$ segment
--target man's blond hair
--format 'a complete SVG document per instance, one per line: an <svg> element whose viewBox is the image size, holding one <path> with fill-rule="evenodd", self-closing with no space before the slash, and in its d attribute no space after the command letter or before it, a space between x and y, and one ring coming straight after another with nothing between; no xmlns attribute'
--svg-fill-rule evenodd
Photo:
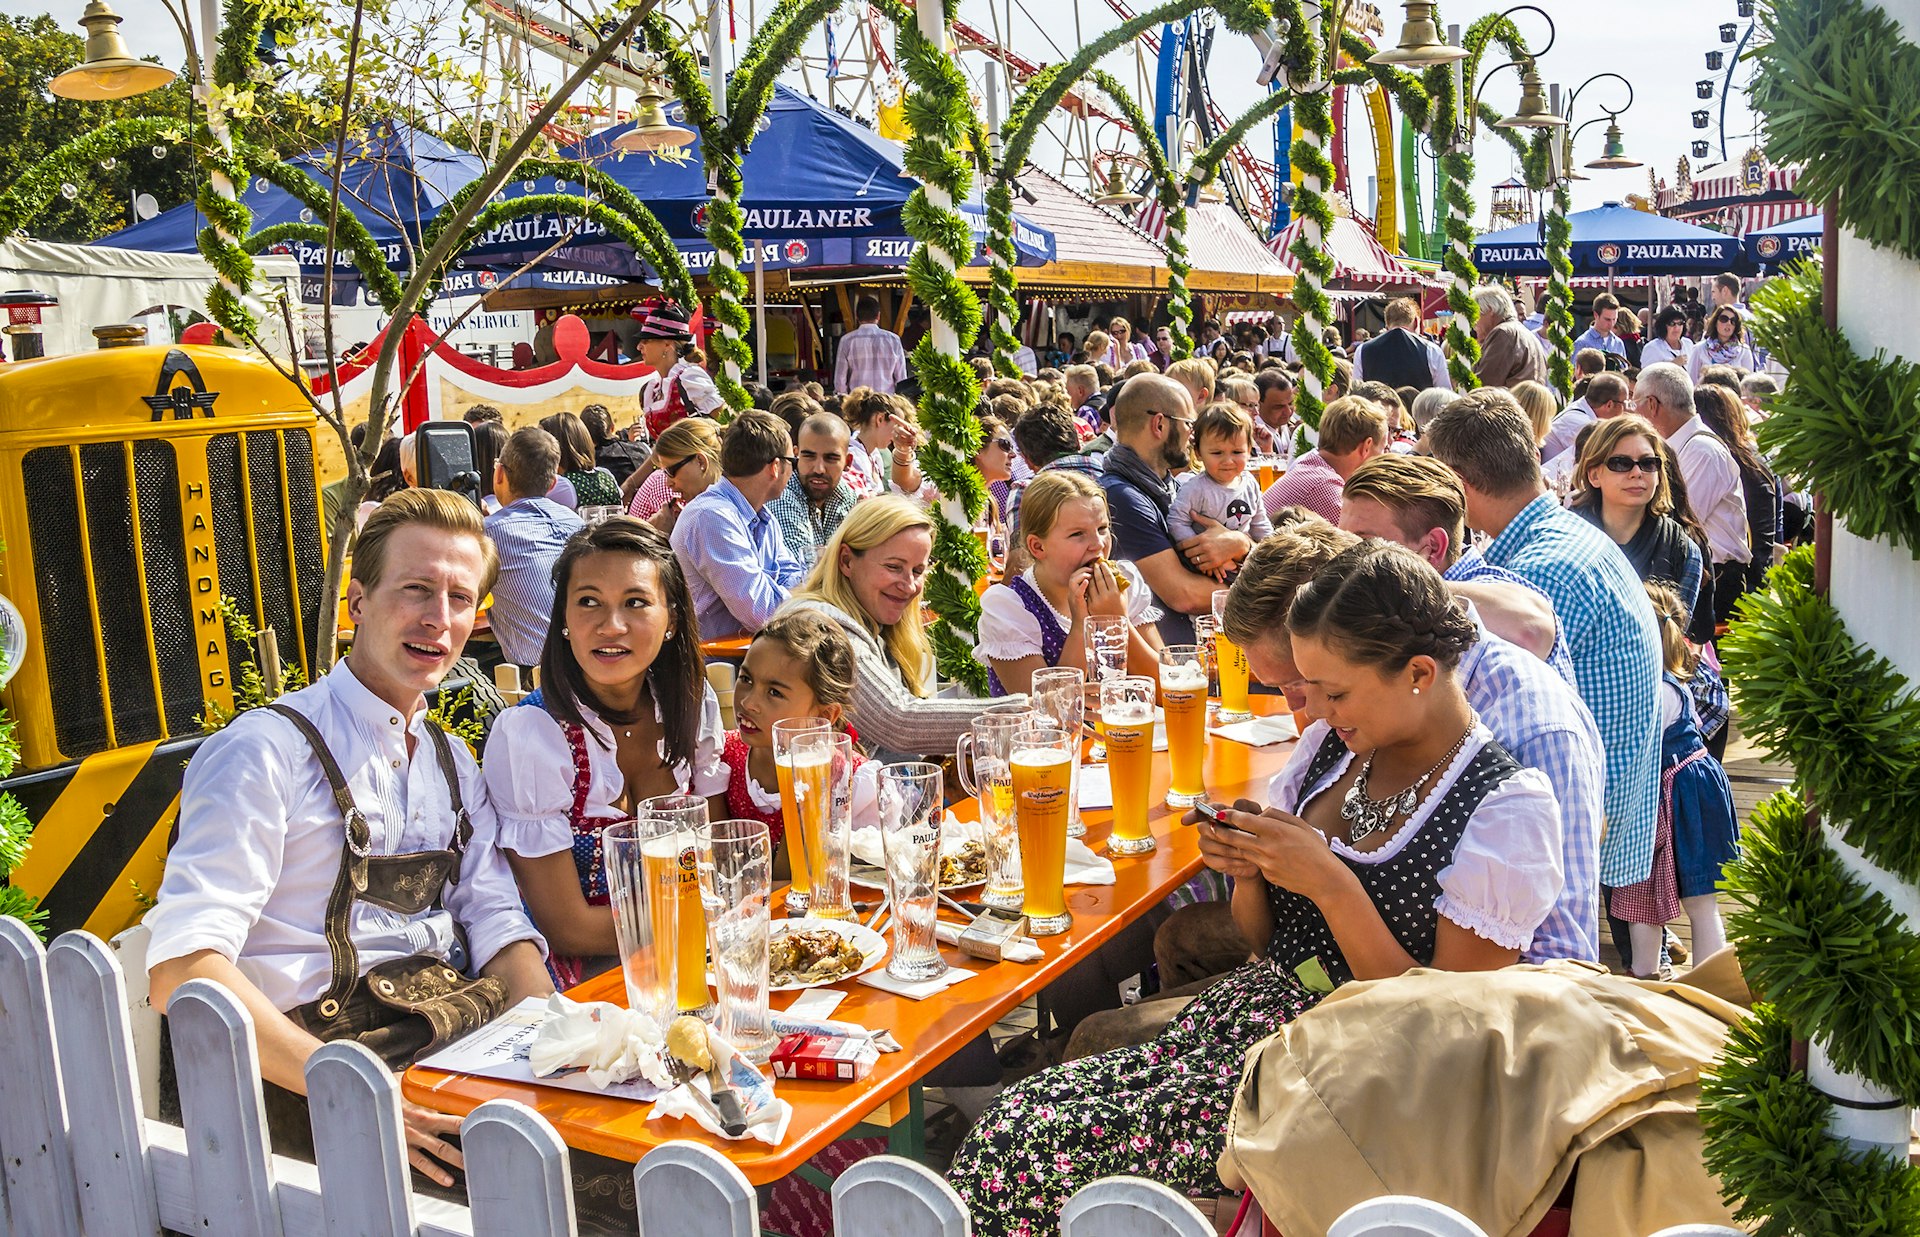
<svg viewBox="0 0 1920 1237"><path fill-rule="evenodd" d="M1229 639L1242 648L1257 645L1273 635L1285 633L1287 615L1297 591L1335 558L1361 539L1317 517L1298 520L1277 529L1252 549L1229 591L1221 621Z"/></svg>
<svg viewBox="0 0 1920 1237"><path fill-rule="evenodd" d="M1370 441L1381 447L1386 446L1388 435L1387 413L1381 406L1362 397L1348 395L1335 400L1324 409L1318 432L1320 450L1338 455L1346 455L1358 449L1362 443Z"/></svg>
<svg viewBox="0 0 1920 1237"><path fill-rule="evenodd" d="M1406 540L1415 541L1437 527L1448 536L1447 566L1461 554L1465 516L1465 496L1457 476L1441 462L1430 457L1388 453L1369 459L1347 479L1342 492L1343 501L1355 498L1371 499L1386 509Z"/></svg>
<svg viewBox="0 0 1920 1237"><path fill-rule="evenodd" d="M1383 315L1387 327L1412 330L1420 323L1420 310L1418 304L1410 298L1403 297L1391 300L1385 308Z"/></svg>
<svg viewBox="0 0 1920 1237"><path fill-rule="evenodd" d="M483 571L476 600L490 592L498 576L499 560L495 545L484 529L480 511L470 499L443 489L406 488L388 497L368 516L360 532L353 557L350 577L368 591L376 587L385 573L390 540L400 529L415 525L473 538L482 549Z"/></svg>

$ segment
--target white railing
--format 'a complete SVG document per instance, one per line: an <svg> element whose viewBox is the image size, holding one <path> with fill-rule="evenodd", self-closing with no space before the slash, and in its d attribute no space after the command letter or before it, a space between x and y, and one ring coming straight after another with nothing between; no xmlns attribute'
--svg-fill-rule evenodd
<svg viewBox="0 0 1920 1237"><path fill-rule="evenodd" d="M306 1070L318 1161L312 1165L269 1154L252 1020L243 1006L220 985L196 979L177 990L168 1013L185 1128L150 1119L143 1113L133 1008L119 960L99 938L71 931L46 949L19 921L0 919L0 1228L19 1237L153 1237L161 1228L216 1237L568 1237L576 1232L567 1150L547 1121L521 1103L495 1100L476 1109L461 1126L469 1189L468 1208L411 1193L397 1080L371 1052L354 1043L332 1043L315 1054ZM760 1230L757 1192L733 1164L702 1144L669 1143L649 1154L634 1170L641 1232L647 1237L756 1237ZM845 1172L832 1187L837 1237L968 1237L972 1228L963 1202L939 1176L910 1160L876 1156ZM1061 1237L1213 1237L1214 1228L1188 1200L1158 1183L1115 1177L1086 1187L1069 1200L1061 1216ZM1350 1212L1333 1230L1341 1237L1485 1237L1471 1222L1434 1204L1380 1198ZM1661 1237L1709 1237L1734 1230L1690 1228Z"/></svg>

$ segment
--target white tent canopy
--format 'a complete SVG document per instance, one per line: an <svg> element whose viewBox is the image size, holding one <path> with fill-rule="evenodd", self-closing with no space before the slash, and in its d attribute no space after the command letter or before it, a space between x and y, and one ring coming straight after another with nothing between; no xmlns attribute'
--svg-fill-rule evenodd
<svg viewBox="0 0 1920 1237"><path fill-rule="evenodd" d="M216 279L211 266L197 255L154 253L97 246L67 244L17 237L0 242L0 291L31 290L52 294L60 304L43 312L44 349L49 356L91 351L97 346L91 332L96 326L133 323L148 327L150 343L175 342L177 325L206 320L206 295ZM255 258L258 292L284 287L298 315L300 303L299 269L292 257L262 255ZM276 315L266 315L266 340L281 356L286 356L284 333Z"/></svg>

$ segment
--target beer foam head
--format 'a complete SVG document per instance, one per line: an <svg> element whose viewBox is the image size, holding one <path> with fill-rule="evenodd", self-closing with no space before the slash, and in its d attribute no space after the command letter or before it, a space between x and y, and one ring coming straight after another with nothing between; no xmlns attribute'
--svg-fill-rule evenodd
<svg viewBox="0 0 1920 1237"><path fill-rule="evenodd" d="M1057 748L1043 747L1039 748L1022 748L1015 751L1012 756L1012 763L1030 768L1034 768L1058 764L1063 765L1069 763L1069 754Z"/></svg>
<svg viewBox="0 0 1920 1237"><path fill-rule="evenodd" d="M644 858L658 860L666 860L677 864L683 849L691 844L691 834L665 834L648 839L642 845L641 852Z"/></svg>
<svg viewBox="0 0 1920 1237"><path fill-rule="evenodd" d="M832 747L818 744L811 744L801 748L789 750L788 762L795 771L804 770L816 770L831 764L834 754Z"/></svg>
<svg viewBox="0 0 1920 1237"><path fill-rule="evenodd" d="M1103 704L1101 719L1106 725L1139 726L1152 722L1154 705L1149 700L1127 700Z"/></svg>
<svg viewBox="0 0 1920 1237"><path fill-rule="evenodd" d="M1205 690L1207 683L1207 675L1203 667L1196 663L1189 662L1175 665L1162 665L1160 669L1160 681L1163 689L1177 691Z"/></svg>

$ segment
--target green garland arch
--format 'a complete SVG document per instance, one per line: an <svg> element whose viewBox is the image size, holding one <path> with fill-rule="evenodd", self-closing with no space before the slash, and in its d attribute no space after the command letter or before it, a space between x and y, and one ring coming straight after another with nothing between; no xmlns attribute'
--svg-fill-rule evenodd
<svg viewBox="0 0 1920 1237"><path fill-rule="evenodd" d="M1187 282L1192 270L1184 235L1187 227L1187 197L1183 183L1173 168L1174 154L1168 152L1143 109L1118 80L1098 67L1088 70L1084 80L1109 96L1134 134L1154 181L1156 198L1168 221L1165 242L1168 258L1168 309L1175 359L1191 355L1193 342L1188 326L1193 316Z"/></svg>
<svg viewBox="0 0 1920 1237"><path fill-rule="evenodd" d="M144 118L125 118L112 121L55 149L25 170L0 195L0 237L9 236L24 227L59 194L62 183L89 175L101 160L122 155L135 147L175 141L181 137L179 121Z"/></svg>
<svg viewBox="0 0 1920 1237"><path fill-rule="evenodd" d="M1760 15L1770 39L1752 54L1758 68L1747 95L1752 105L1766 117L1768 155L1775 163L1803 165L1797 192L1807 200L1833 202L1837 220L1855 235L1914 260L1920 260L1920 214L1913 209L1914 188L1920 184L1920 134L1913 121L1920 113L1920 47L1906 39L1891 17L1856 0L1764 0Z"/></svg>
<svg viewBox="0 0 1920 1237"><path fill-rule="evenodd" d="M1572 298L1571 224L1568 217L1571 210L1571 196L1567 183L1563 180L1552 189L1552 206L1545 221L1545 253L1549 267L1549 281L1542 308L1546 323L1551 382L1563 403L1571 400L1574 381L1572 358L1573 325Z"/></svg>
<svg viewBox="0 0 1920 1237"><path fill-rule="evenodd" d="M388 265L377 242L346 200L338 202L334 243L346 252L384 309L390 314L401 300L401 282ZM250 174L261 178L293 197L318 218L325 218L330 204L329 189L295 166L243 147L241 153ZM259 253L263 247L244 238L241 245L251 253ZM325 244L325 227L317 224L320 228L319 242ZM286 233L284 237L290 239L297 234Z"/></svg>

